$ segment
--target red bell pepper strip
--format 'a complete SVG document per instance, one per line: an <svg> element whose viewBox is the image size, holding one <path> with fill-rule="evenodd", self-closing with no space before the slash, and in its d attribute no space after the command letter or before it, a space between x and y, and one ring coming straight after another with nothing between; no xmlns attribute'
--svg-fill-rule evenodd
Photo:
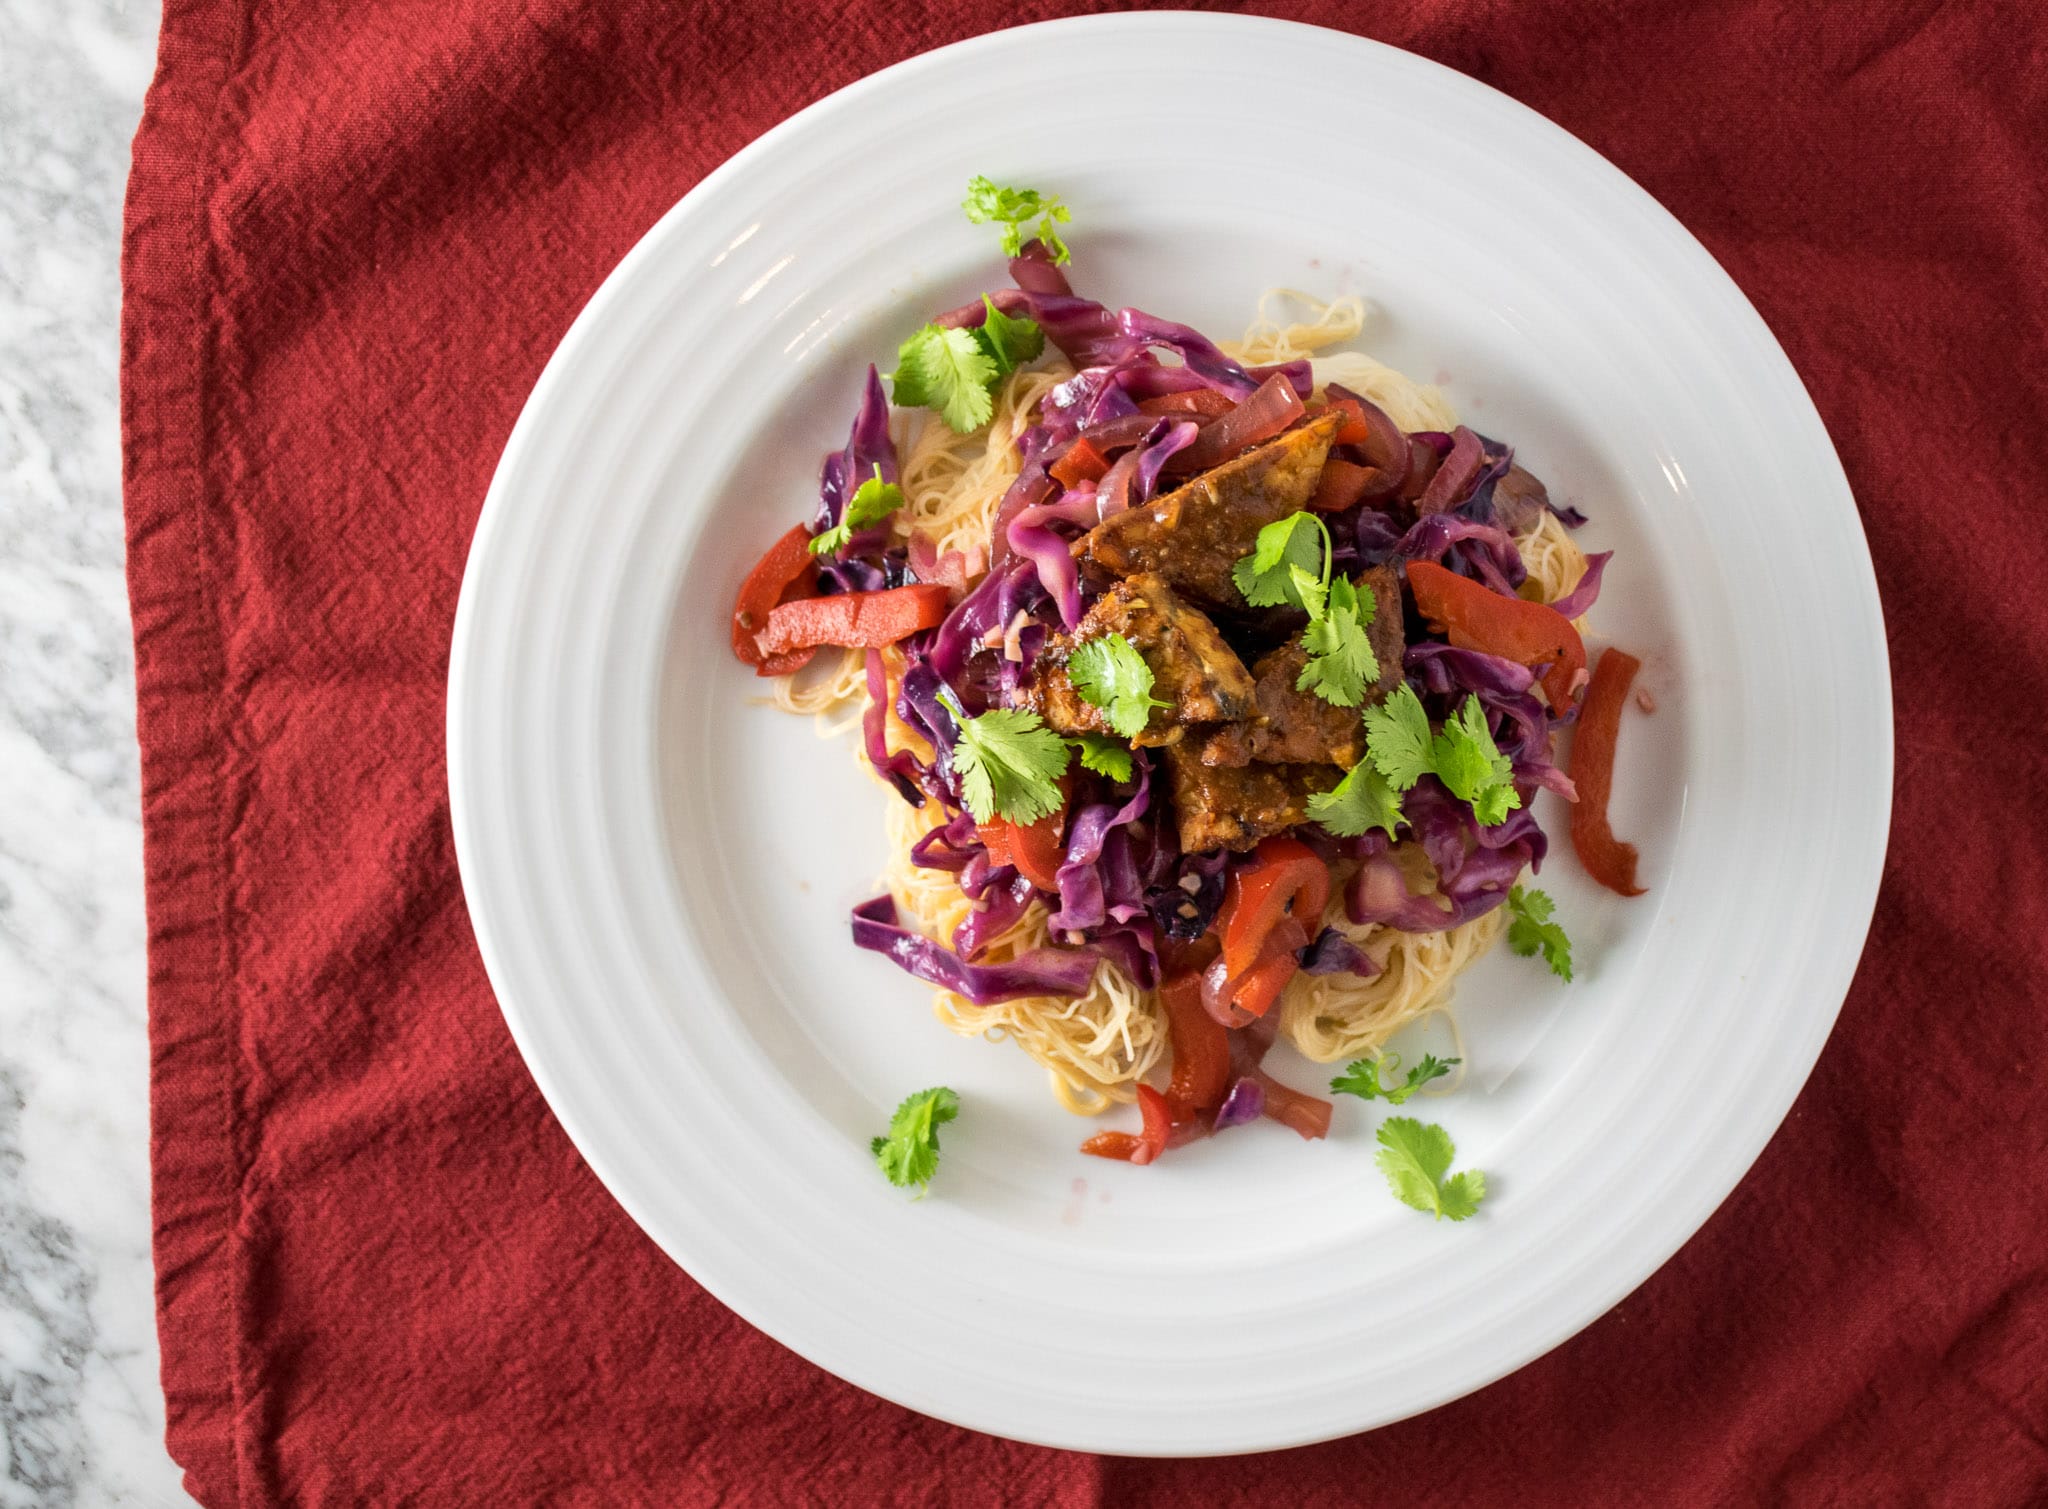
<svg viewBox="0 0 2048 1509"><path fill-rule="evenodd" d="M1099 482L1110 468L1110 462L1090 440L1083 437L1075 440L1071 447L1049 468L1051 476L1065 487L1071 488L1082 482Z"/></svg>
<svg viewBox="0 0 2048 1509"><path fill-rule="evenodd" d="M771 611L755 639L764 657L820 645L873 648L888 646L914 632L939 625L948 611L950 591L944 584L918 584L877 591L844 593L780 604Z"/></svg>
<svg viewBox="0 0 2048 1509"><path fill-rule="evenodd" d="M1282 919L1292 915L1304 928L1319 927L1331 890L1328 868L1316 854L1299 840L1275 835L1259 842L1251 862L1231 871L1219 920L1227 972L1230 979L1242 979L1260 960L1270 934Z"/></svg>
<svg viewBox="0 0 2048 1509"><path fill-rule="evenodd" d="M1332 440L1332 445L1359 445L1369 443L1374 432L1357 400L1339 397L1331 399L1325 407L1344 416Z"/></svg>
<svg viewBox="0 0 2048 1509"><path fill-rule="evenodd" d="M737 597L732 626L732 647L737 658L763 675L787 674L803 667L814 651L804 650L773 657L764 656L755 637L766 624L773 609L780 604L813 596L817 574L816 561L808 549L810 533L803 525L797 525L773 543L745 579Z"/></svg>
<svg viewBox="0 0 2048 1509"><path fill-rule="evenodd" d="M1299 963L1292 949L1270 952L1236 981L1232 1002L1237 1008L1255 1017L1264 1016L1278 999L1285 987L1299 970Z"/></svg>
<svg viewBox="0 0 2048 1509"><path fill-rule="evenodd" d="M1140 1084L1137 1088L1137 1097L1142 1119L1142 1129L1136 1136L1123 1132L1100 1133L1086 1140L1080 1148L1084 1154L1120 1160L1142 1165L1154 1161L1165 1149L1172 1130L1172 1118L1165 1095L1148 1085Z"/></svg>
<svg viewBox="0 0 2048 1509"><path fill-rule="evenodd" d="M1172 1057L1172 1077L1165 1096L1174 1124L1188 1124L1199 1114L1217 1109L1229 1088L1230 1052L1227 1030L1202 1007L1200 975L1188 974L1165 979L1160 986L1160 997L1166 1008Z"/></svg>
<svg viewBox="0 0 2048 1509"><path fill-rule="evenodd" d="M1572 623L1550 606L1500 594L1431 562L1414 560L1407 565L1407 581L1421 615L1448 633L1452 645L1483 651L1531 667L1548 664L1541 681L1554 712L1566 711L1587 664L1583 642Z"/></svg>
<svg viewBox="0 0 2048 1509"><path fill-rule="evenodd" d="M1326 460L1309 507L1316 512L1330 513L1341 512L1355 505L1364 497L1381 475L1376 469L1332 456Z"/></svg>
<svg viewBox="0 0 2048 1509"><path fill-rule="evenodd" d="M1199 423L1223 417L1237 407L1236 402L1220 392L1208 389L1195 390L1159 395L1140 400L1138 406L1140 412L1155 415L1190 415Z"/></svg>
<svg viewBox="0 0 2048 1509"><path fill-rule="evenodd" d="M978 833L993 863L1013 865L1035 887L1052 893L1058 890L1057 871L1065 861L1064 833L1066 814L1064 807L1036 823L1022 826L997 817L978 825Z"/></svg>
<svg viewBox="0 0 2048 1509"><path fill-rule="evenodd" d="M1644 893L1636 881L1637 849L1613 836L1607 813L1621 713L1641 662L1624 652L1611 647L1604 651L1593 673L1574 737L1569 770L1579 796L1570 816L1572 845L1586 871L1604 886L1626 897Z"/></svg>

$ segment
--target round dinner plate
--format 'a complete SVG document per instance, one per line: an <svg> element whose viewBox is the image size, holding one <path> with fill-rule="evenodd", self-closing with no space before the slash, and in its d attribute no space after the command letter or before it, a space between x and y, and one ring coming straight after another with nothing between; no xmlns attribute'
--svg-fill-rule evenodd
<svg viewBox="0 0 2048 1509"><path fill-rule="evenodd" d="M1692 1234L1743 1175L1791 1105L1834 1021L1869 924L1885 844L1891 776L1890 690L1875 580L1846 481L1800 380L1756 313L1702 247L1621 172L1537 114L1462 76L1391 48L1293 23L1154 13L1058 22L990 35L907 61L815 104L736 155L667 213L602 285L546 367L503 454L474 539L456 622L449 690L449 771L459 865L482 954L513 1035L560 1122L630 1216L719 1300L825 1369L914 1409L1007 1437L1120 1454L1210 1454L1301 1444L1377 1426L1457 1397L1540 1355L1623 1298ZM933 313L1006 281L994 229L967 225L957 206L974 173L1063 194L1077 291L1234 336L1269 286L1366 295L1372 311L1359 347L1428 382L1591 517L1581 543L1615 551L1592 636L1637 652L1655 712L1625 718L1613 823L1641 846L1648 895L1625 902L1590 885L1561 840L1541 874L1579 951L1573 984L1497 947L1457 988L1468 1077L1457 1093L1407 1107L1445 1125L1490 1192L1474 1220L1438 1223L1394 1201L1372 1159L1381 1107L1346 1099L1322 1143L1264 1122L1139 1169L1080 1156L1090 1125L1061 1111L1021 1051L947 1033L921 984L849 942L847 908L877 890L887 793L859 770L851 747L769 707L728 647L735 587L767 542L812 511L819 457L844 442L863 371ZM914 1201L881 1179L867 1148L901 1096L940 1083L962 1097L929 1198ZM1316 1089L1331 1071L1281 1051L1280 1077ZM1545 793L1544 825L1562 840L1566 809Z"/></svg>

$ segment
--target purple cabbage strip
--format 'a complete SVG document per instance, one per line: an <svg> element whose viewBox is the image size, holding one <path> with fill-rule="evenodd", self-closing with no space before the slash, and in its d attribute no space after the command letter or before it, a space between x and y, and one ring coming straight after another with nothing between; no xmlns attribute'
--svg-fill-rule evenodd
<svg viewBox="0 0 2048 1509"><path fill-rule="evenodd" d="M1473 521L1451 511L1427 514L1403 534L1391 553L1409 560L1442 561L1455 545L1468 545L1471 553L1458 556L1453 564L1470 563L1481 581L1506 595L1512 595L1528 573L1512 537L1495 525Z"/></svg>
<svg viewBox="0 0 2048 1509"><path fill-rule="evenodd" d="M1157 987L1161 973L1154 938L1149 924L1120 924L1103 928L1092 941L1091 946L1101 957L1117 966L1141 989L1149 990Z"/></svg>
<svg viewBox="0 0 2048 1509"><path fill-rule="evenodd" d="M1348 973L1362 977L1370 977L1380 972L1379 966L1350 938L1334 927L1325 927L1299 955L1303 972L1315 975Z"/></svg>
<svg viewBox="0 0 2048 1509"><path fill-rule="evenodd" d="M971 964L943 945L898 926L893 899L887 893L852 908L851 934L855 946L881 954L915 977L983 1006L1028 995L1078 996L1086 991L1097 966L1093 953L1046 948L1031 951L1008 963L984 966Z"/></svg>
<svg viewBox="0 0 2048 1509"><path fill-rule="evenodd" d="M1062 908L1049 919L1054 930L1085 931L1103 926L1108 919L1105 886L1099 865L1109 833L1142 818L1150 805L1151 774L1149 765L1134 761L1136 781L1132 794L1119 806L1110 802L1094 802L1081 807L1068 828L1066 858L1056 873Z"/></svg>
<svg viewBox="0 0 2048 1509"><path fill-rule="evenodd" d="M1068 542L1050 528L1047 510L1058 505L1035 504L1025 508L1009 521L1004 534L1012 553L1029 561L1036 569L1038 579L1058 607L1063 625L1070 630L1078 626L1083 613L1078 572Z"/></svg>
<svg viewBox="0 0 2048 1509"><path fill-rule="evenodd" d="M886 741L886 713L887 681L880 651L871 647L866 653L866 686L869 702L862 719L865 751L870 763L913 808L924 805L925 795L918 783L924 773L921 763L907 749L889 753Z"/></svg>
<svg viewBox="0 0 2048 1509"><path fill-rule="evenodd" d="M1033 897L1036 888L1010 865L993 868L978 895L978 904L954 930L954 949L959 956L971 961L1020 920Z"/></svg>
<svg viewBox="0 0 2048 1509"><path fill-rule="evenodd" d="M862 401L854 421L845 450L828 454L821 470L819 507L814 517L814 533L836 526L852 493L880 466L883 481L893 483L899 480L898 460L888 427L889 406L877 369L870 363Z"/></svg>
<svg viewBox="0 0 2048 1509"><path fill-rule="evenodd" d="M918 867L941 870L957 874L964 872L976 857L986 859L987 852L971 814L963 811L942 824L931 829L913 844L910 853L911 862Z"/></svg>
<svg viewBox="0 0 2048 1509"><path fill-rule="evenodd" d="M1612 550L1591 555L1586 558L1586 569L1580 580L1568 594L1551 605L1568 619L1576 619L1591 609L1597 600L1605 568L1613 555Z"/></svg>
<svg viewBox="0 0 2048 1509"><path fill-rule="evenodd" d="M1233 1083L1216 1113L1212 1129L1219 1132L1225 1129L1257 1121L1264 1113L1264 1090L1258 1079L1245 1075Z"/></svg>
<svg viewBox="0 0 2048 1509"><path fill-rule="evenodd" d="M1154 496L1160 476L1171 457L1193 443L1199 431L1192 421L1175 422L1163 418L1156 420L1145 437L1115 461L1097 489L1097 517L1102 521L1131 507L1142 506Z"/></svg>

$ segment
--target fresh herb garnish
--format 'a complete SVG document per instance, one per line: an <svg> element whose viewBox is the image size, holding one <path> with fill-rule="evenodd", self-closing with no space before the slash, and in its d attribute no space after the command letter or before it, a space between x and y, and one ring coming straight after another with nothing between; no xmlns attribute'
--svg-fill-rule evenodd
<svg viewBox="0 0 2048 1509"><path fill-rule="evenodd" d="M897 368L890 376L893 402L900 407L926 407L935 411L958 433L969 433L988 423L993 413L993 392L1005 377L1043 352L1045 338L1042 329L1030 318L1005 316L985 294L985 318L981 327L963 328L927 324L900 344Z"/></svg>
<svg viewBox="0 0 2048 1509"><path fill-rule="evenodd" d="M1456 1152L1450 1135L1439 1125L1422 1123L1404 1116L1388 1119L1376 1132L1380 1149L1375 1158L1396 1197L1413 1208L1433 1214L1437 1218L1461 1221L1473 1215L1487 1191L1484 1173L1472 1169L1444 1179Z"/></svg>
<svg viewBox="0 0 2048 1509"><path fill-rule="evenodd" d="M1431 735L1427 715L1413 689L1404 683L1381 703L1364 711L1368 743L1367 757L1395 793L1408 791L1424 774L1435 774L1458 799L1469 802L1482 823L1496 826L1522 802L1512 783L1512 764L1498 751L1477 696L1472 694L1440 731Z"/></svg>
<svg viewBox="0 0 2048 1509"><path fill-rule="evenodd" d="M1361 760L1333 790L1309 797L1307 815L1337 837L1357 837L1374 828L1382 828L1391 839L1404 818L1401 801L1381 773L1367 760Z"/></svg>
<svg viewBox="0 0 2048 1509"><path fill-rule="evenodd" d="M890 1183L898 1187L917 1186L921 1197L935 1174L940 1152L937 1127L958 1117L960 1099L951 1088L937 1087L912 1094L900 1104L892 1117L888 1134L872 1139L871 1152Z"/></svg>
<svg viewBox="0 0 2048 1509"><path fill-rule="evenodd" d="M992 387L1000 379L996 363L971 331L931 324L914 333L900 346L897 370L891 376L893 401L900 407L931 407L957 432L967 434L988 423L993 413Z"/></svg>
<svg viewBox="0 0 2048 1509"><path fill-rule="evenodd" d="M1078 645L1071 653L1066 664L1069 677L1080 697L1103 712L1112 729L1127 740L1137 737L1148 724L1152 708L1172 705L1153 698L1154 674L1130 639L1118 633L1107 633Z"/></svg>
<svg viewBox="0 0 2048 1509"><path fill-rule="evenodd" d="M1133 778L1133 755L1130 747L1118 740L1102 734L1084 733L1069 740L1084 768L1099 773L1118 783L1127 783Z"/></svg>
<svg viewBox="0 0 2048 1509"><path fill-rule="evenodd" d="M1332 576L1333 552L1327 525L1314 513L1302 511L1261 528L1251 555L1240 558L1233 567L1233 582L1252 607L1293 606L1306 612L1310 620L1301 640L1308 657L1295 685L1341 707L1357 706L1380 671L1366 630L1378 610L1372 589L1341 575Z"/></svg>
<svg viewBox="0 0 2048 1509"><path fill-rule="evenodd" d="M969 718L949 690L941 690L938 698L958 723L959 735L951 756L960 775L963 800L978 823L997 817L1019 824L1032 824L1058 810L1064 800L1057 781L1066 769L1070 758L1067 742L1032 711L997 708Z"/></svg>
<svg viewBox="0 0 2048 1509"><path fill-rule="evenodd" d="M1304 608L1302 581L1320 587L1318 571L1328 550L1327 527L1312 513L1298 512L1261 528L1252 554L1238 559L1233 568L1233 581L1248 603L1253 607L1290 606Z"/></svg>
<svg viewBox="0 0 2048 1509"><path fill-rule="evenodd" d="M1340 575L1329 581L1326 601L1313 614L1302 640L1310 658L1297 679L1297 689L1311 691L1336 706L1356 707L1379 676L1379 667L1366 630L1377 614L1373 591Z"/></svg>
<svg viewBox="0 0 2048 1509"><path fill-rule="evenodd" d="M1035 237L1044 243L1056 266L1069 262L1070 254L1056 227L1070 221L1070 212L1056 196L1048 197L1035 190L998 186L985 176L978 175L970 180L969 193L961 205L969 221L976 224L993 223L1003 225L1002 246L1006 255L1016 257L1022 250L1024 222L1039 220Z"/></svg>
<svg viewBox="0 0 2048 1509"><path fill-rule="evenodd" d="M854 534L878 524L903 504L905 498L899 485L883 481L880 466L876 463L873 475L862 483L846 504L839 523L814 537L809 544L810 553L821 556L833 554L844 548Z"/></svg>
<svg viewBox="0 0 2048 1509"><path fill-rule="evenodd" d="M1510 889L1507 904L1513 919L1508 930L1508 941L1514 953L1531 957L1540 951L1553 973L1568 983L1573 979L1572 943L1562 927L1551 920L1555 904L1543 890L1516 885Z"/></svg>
<svg viewBox="0 0 2048 1509"><path fill-rule="evenodd" d="M1396 1105L1403 1104L1424 1085L1448 1074L1451 1067L1462 1062L1459 1058L1440 1060L1432 1055L1424 1055L1420 1062L1410 1069L1403 1083L1382 1085L1379 1078L1379 1061L1368 1057L1356 1060L1330 1082L1330 1089L1336 1093L1348 1093L1368 1100L1379 1098Z"/></svg>

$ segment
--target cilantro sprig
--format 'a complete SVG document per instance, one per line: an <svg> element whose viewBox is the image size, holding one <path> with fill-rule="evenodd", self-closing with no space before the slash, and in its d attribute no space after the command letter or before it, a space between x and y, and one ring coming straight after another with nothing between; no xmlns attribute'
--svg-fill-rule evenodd
<svg viewBox="0 0 2048 1509"><path fill-rule="evenodd" d="M941 690L938 697L957 722L960 732L951 757L960 775L963 801L979 823L998 817L1019 824L1035 823L1060 808L1063 798L1058 783L1071 758L1067 742L1031 711L1016 709L993 709L973 717L967 716L950 690Z"/></svg>
<svg viewBox="0 0 2048 1509"><path fill-rule="evenodd" d="M1021 253L1024 223L1037 219L1036 235L1051 255L1056 266L1070 262L1069 250L1058 232L1058 226L1070 222L1071 214L1057 196L1045 196L1036 190L998 186L985 176L977 175L970 180L968 195L961 205L969 221L975 224L994 223L1002 225L1002 246L1005 254L1013 257Z"/></svg>
<svg viewBox="0 0 2048 1509"><path fill-rule="evenodd" d="M1451 1068L1462 1061L1457 1057L1440 1061L1433 1055L1424 1055L1418 1063L1408 1070L1404 1082L1382 1084L1380 1077L1380 1061L1370 1058L1357 1059L1329 1082L1333 1093L1348 1093L1363 1099L1383 1099L1395 1105L1403 1104L1424 1085L1448 1074Z"/></svg>
<svg viewBox="0 0 2048 1509"><path fill-rule="evenodd" d="M1126 740L1137 737L1148 724L1152 708L1172 705L1152 697L1155 676L1132 641L1119 633L1108 633L1082 643L1073 650L1066 664L1069 677L1080 697L1103 712L1112 729Z"/></svg>
<svg viewBox="0 0 2048 1509"><path fill-rule="evenodd" d="M1376 1160L1397 1199L1438 1219L1462 1221L1474 1214L1486 1193L1486 1176L1478 1170L1467 1170L1445 1179L1456 1152L1451 1137L1440 1125L1420 1122L1408 1117L1389 1118L1378 1130Z"/></svg>
<svg viewBox="0 0 2048 1509"><path fill-rule="evenodd" d="M1380 671L1367 631L1377 613L1373 590L1342 575L1333 576L1333 549L1326 523L1315 513L1301 511L1263 527L1256 538L1253 552L1234 563L1232 580L1252 607L1294 606L1309 614L1309 623L1301 640L1308 657L1295 685L1339 707L1357 707Z"/></svg>
<svg viewBox="0 0 2048 1509"><path fill-rule="evenodd" d="M902 506L905 497L899 485L883 481L880 466L876 463L872 477L863 481L846 504L839 523L815 536L809 543L810 553L821 556L834 554L843 549L854 534L874 526Z"/></svg>
<svg viewBox="0 0 2048 1509"><path fill-rule="evenodd" d="M1507 905L1512 917L1508 932L1509 945L1518 956L1532 956L1540 952L1553 973L1566 982L1573 980L1572 944L1561 925L1551 920L1554 908L1553 901L1544 890L1516 885L1510 889Z"/></svg>
<svg viewBox="0 0 2048 1509"><path fill-rule="evenodd" d="M1042 353L1045 341L1042 329L1030 318L1005 316L985 294L984 324L970 328L927 324L899 345L897 369L890 375L893 402L900 407L925 407L934 410L956 433L972 433L992 418L994 390L1006 376Z"/></svg>
<svg viewBox="0 0 2048 1509"><path fill-rule="evenodd" d="M1504 821L1510 811L1521 806L1521 797L1512 784L1512 764L1498 749L1477 696L1472 694L1436 734L1431 732L1427 715L1413 689L1404 683L1379 705L1366 709L1367 758L1395 793L1406 793L1426 774L1434 774L1456 798L1471 804L1481 823L1492 827Z"/></svg>
<svg viewBox="0 0 2048 1509"><path fill-rule="evenodd" d="M1405 816L1399 796L1369 760L1361 760L1331 791L1310 796L1306 814L1336 837L1358 837L1375 828L1382 829L1391 839Z"/></svg>
<svg viewBox="0 0 2048 1509"><path fill-rule="evenodd" d="M1133 777L1133 755L1130 747L1118 740L1102 734L1085 733L1068 740L1084 768L1099 773L1118 783L1128 783Z"/></svg>
<svg viewBox="0 0 2048 1509"><path fill-rule="evenodd" d="M871 1139L871 1153L890 1183L900 1188L917 1187L920 1197L927 1189L937 1169L939 1154L938 1126L958 1118L959 1098L951 1088L935 1087L912 1094L903 1101L892 1116L888 1134Z"/></svg>

